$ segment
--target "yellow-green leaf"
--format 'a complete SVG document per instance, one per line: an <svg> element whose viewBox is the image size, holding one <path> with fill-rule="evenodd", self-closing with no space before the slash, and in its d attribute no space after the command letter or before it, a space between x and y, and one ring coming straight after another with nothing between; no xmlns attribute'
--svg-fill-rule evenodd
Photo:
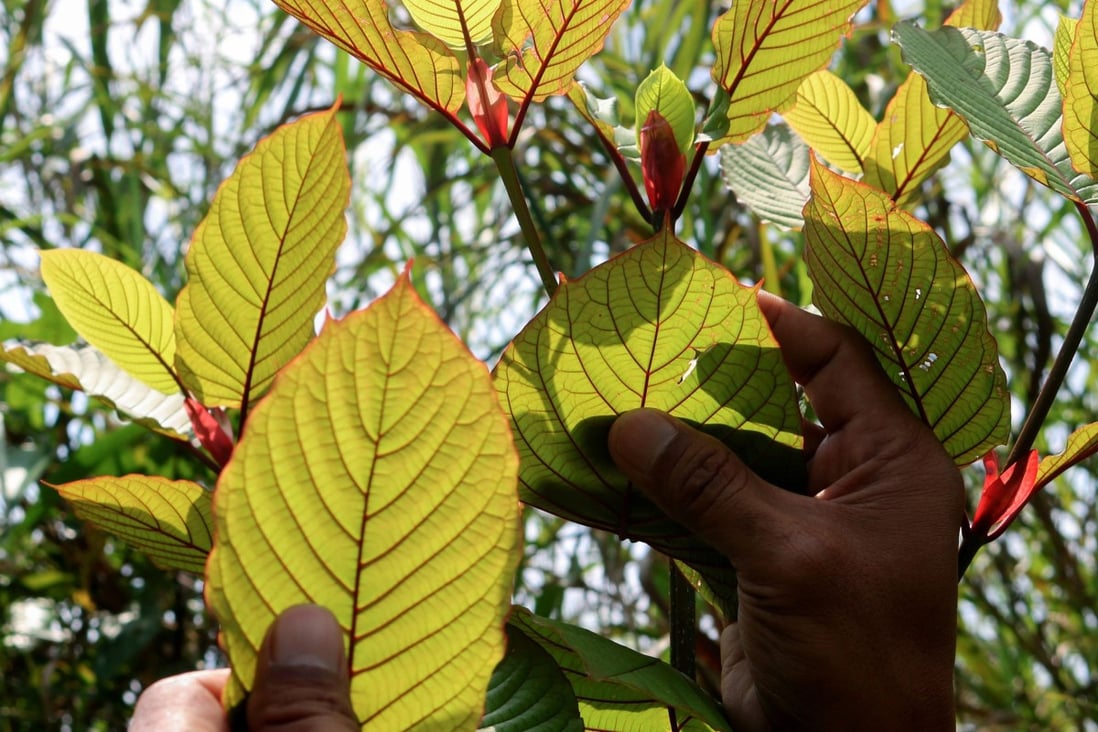
<svg viewBox="0 0 1098 732"><path fill-rule="evenodd" d="M339 0L274 0L278 6L318 34L349 53L427 105L451 116L459 110L465 98L465 80L458 59L445 43L429 34L395 29L390 22L388 4L383 0L361 0L352 6Z"/></svg>
<svg viewBox="0 0 1098 732"><path fill-rule="evenodd" d="M224 698L227 706L238 703L252 684L258 648L270 623L281 610L303 602L323 604L335 614L346 635L353 707L364 730L475 729L483 708L489 677L504 651L503 625L519 551L519 506L516 493L517 455L486 369L417 297L405 275L388 295L341 321L328 323L319 337L279 375L269 395L253 411L246 431L220 477L215 495L216 543L208 565L208 600L222 625L222 641L234 670Z"/></svg>
<svg viewBox="0 0 1098 732"><path fill-rule="evenodd" d="M172 366L176 348L172 324L173 315L171 306L147 279L120 262L93 252L75 249L41 251L41 270L43 279L62 314L79 334L129 374L143 383L166 394L179 391Z"/></svg>
<svg viewBox="0 0 1098 732"><path fill-rule="evenodd" d="M820 70L806 77L798 87L794 105L783 113L786 121L816 152L834 165L849 173L861 174L864 159L869 151L876 124L871 114L863 107L851 88L838 76L828 70Z"/></svg>
<svg viewBox="0 0 1098 732"><path fill-rule="evenodd" d="M77 516L144 552L160 567L201 574L211 547L213 522L210 492L192 481L172 481L158 476L129 475L121 477L99 477L53 486L72 507Z"/></svg>
<svg viewBox="0 0 1098 732"><path fill-rule="evenodd" d="M802 80L815 71L826 66L843 36L849 32L852 15L868 0L746 0L733 3L731 8L716 21L712 35L717 57L712 73L714 81L731 95L728 110L729 124L725 141L742 142L763 127L772 112L782 111L791 103Z"/></svg>
<svg viewBox="0 0 1098 732"><path fill-rule="evenodd" d="M958 464L968 464L1009 437L1009 394L994 339L988 331L986 311L973 282L930 227L901 209L883 192L835 174L814 160L812 170L812 197L805 211L806 264L813 283L813 301L827 317L852 326L870 342L884 370L912 409L932 430Z"/></svg>
<svg viewBox="0 0 1098 732"><path fill-rule="evenodd" d="M334 255L346 232L344 212L350 194L342 133L334 108L281 127L244 158L218 191L208 214L196 231L185 259L189 282L177 299L176 336L178 344L177 365L185 382L203 404L245 407L268 388L276 372L314 336L314 318L325 300L325 283L335 264Z"/></svg>
<svg viewBox="0 0 1098 732"><path fill-rule="evenodd" d="M1075 28L1074 39L1068 57L1068 73L1064 96L1063 135L1074 170L1094 178L1098 178L1098 0L1088 0L1084 3L1082 15Z"/></svg>
<svg viewBox="0 0 1098 732"><path fill-rule="evenodd" d="M1041 486L1053 480L1069 468L1074 465L1098 452L1098 423L1092 423L1078 428L1069 436L1063 451L1059 454L1047 456L1040 461L1035 484Z"/></svg>
<svg viewBox="0 0 1098 732"><path fill-rule="evenodd" d="M1066 87L1069 71L1069 58L1078 20L1065 16L1061 16L1056 29L1054 38L1053 59L1054 72L1058 88L1062 97L1066 96Z"/></svg>
<svg viewBox="0 0 1098 732"><path fill-rule="evenodd" d="M497 53L506 59L496 68L493 79L502 93L519 100L541 102L548 96L567 93L581 64L601 49L614 22L629 4L629 0L542 0L538 3L527 0L503 0L493 24Z"/></svg>
<svg viewBox="0 0 1098 732"><path fill-rule="evenodd" d="M925 80L917 73L911 72L890 101L880 122L876 127L865 163L863 182L887 193L898 203L905 205L911 202L922 183L947 162L950 149L968 135L968 129L964 122L951 111L937 106L931 101ZM1001 21L997 0L968 0L947 18L946 25L996 29Z"/></svg>
<svg viewBox="0 0 1098 732"><path fill-rule="evenodd" d="M668 124L673 132L680 152L687 153L693 144L696 123L693 97L683 81L677 78L664 64L647 76L638 87L635 97L635 130L639 139L641 130L651 111L657 111Z"/></svg>
<svg viewBox="0 0 1098 732"><path fill-rule="evenodd" d="M403 0L403 4L415 23L421 28L450 46L465 50L467 40L475 46L490 39L492 32L492 19L500 4L500 0Z"/></svg>

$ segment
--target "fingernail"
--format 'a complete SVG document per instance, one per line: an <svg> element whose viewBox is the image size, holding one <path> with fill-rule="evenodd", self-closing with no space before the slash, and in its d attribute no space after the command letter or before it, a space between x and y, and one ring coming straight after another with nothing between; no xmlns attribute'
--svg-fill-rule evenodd
<svg viewBox="0 0 1098 732"><path fill-rule="evenodd" d="M288 609L277 618L272 631L270 655L271 663L275 665L299 667L314 667L338 673L343 672L344 660L343 632L332 614L325 608L314 605L300 605Z"/></svg>
<svg viewBox="0 0 1098 732"><path fill-rule="evenodd" d="M646 409L639 409L623 414L617 419L612 428L615 458L621 468L627 472L647 473L651 471L660 455L675 437L678 431L671 418L657 411Z"/></svg>

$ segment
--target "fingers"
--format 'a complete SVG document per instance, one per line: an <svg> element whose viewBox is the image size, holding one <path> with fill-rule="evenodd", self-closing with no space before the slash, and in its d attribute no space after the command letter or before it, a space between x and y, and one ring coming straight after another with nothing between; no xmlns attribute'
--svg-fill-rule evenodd
<svg viewBox="0 0 1098 732"><path fill-rule="evenodd" d="M254 687L247 703L248 728L254 732L262 730L278 730L284 732L358 731L360 727L350 704L348 673L342 629L328 610L315 605L301 605L289 609L282 613L269 630L259 654Z"/></svg>
<svg viewBox="0 0 1098 732"><path fill-rule="evenodd" d="M894 386L881 370L868 344L852 330L805 311L779 298L760 291L758 301L780 346L787 367L795 380L803 386L822 424L828 432L835 432L859 416L872 414L876 423L883 419L901 419L906 421L913 419Z"/></svg>
<svg viewBox="0 0 1098 732"><path fill-rule="evenodd" d="M671 518L723 553L742 570L763 557L775 543L767 540L786 527L782 508L792 496L765 482L750 470L720 441L690 428L674 418L656 410L640 409L622 414L611 427L609 438L610 454L626 476Z"/></svg>
<svg viewBox="0 0 1098 732"><path fill-rule="evenodd" d="M220 700L221 694L229 675L228 668L193 672L170 677L154 683L140 696L129 728L130 732L228 732L228 726Z"/></svg>

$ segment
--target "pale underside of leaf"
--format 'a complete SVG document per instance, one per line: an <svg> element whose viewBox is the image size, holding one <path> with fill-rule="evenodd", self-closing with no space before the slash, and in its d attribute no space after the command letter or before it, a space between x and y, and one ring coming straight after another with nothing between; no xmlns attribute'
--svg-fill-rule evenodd
<svg viewBox="0 0 1098 732"><path fill-rule="evenodd" d="M773 111L781 112L791 103L802 80L828 63L843 36L849 32L851 18L867 0L751 0L747 2L736 2L714 25L712 36L717 55L712 74L714 79L731 96L728 110L729 124L725 141L742 142L763 127Z"/></svg>
<svg viewBox="0 0 1098 732"><path fill-rule="evenodd" d="M475 46L490 39L492 34L492 18L499 6L501 0L402 0L403 5L418 26L451 47L465 50L467 41Z"/></svg>
<svg viewBox="0 0 1098 732"><path fill-rule="evenodd" d="M40 252L42 275L56 304L69 323L82 337L136 379L165 394L170 394L179 390L173 369L175 345L172 308L145 277L120 262L94 252L77 249L60 249Z"/></svg>
<svg viewBox="0 0 1098 732"><path fill-rule="evenodd" d="M1050 52L1030 42L1011 38L993 32L945 27L929 33L910 22L903 22L894 27L893 36L902 47L904 57L927 81L931 98L937 104L948 107L965 119L972 133L1025 173L1069 199L1086 203L1098 203L1098 181L1073 171L1062 133L1062 101L1054 79Z"/></svg>
<svg viewBox="0 0 1098 732"><path fill-rule="evenodd" d="M851 88L838 76L827 70L820 70L804 78L797 90L795 103L784 114L785 120L815 151L834 165L851 174L862 173L863 161L868 153L876 125L872 115L863 107Z"/></svg>
<svg viewBox="0 0 1098 732"><path fill-rule="evenodd" d="M1072 466L1098 452L1098 423L1092 423L1078 428L1069 436L1063 452L1053 455L1047 456L1040 461L1036 481L1036 485L1044 485L1057 477Z"/></svg>
<svg viewBox="0 0 1098 732"><path fill-rule="evenodd" d="M614 22L629 4L629 0L503 0L492 24L497 53L505 59L495 70L493 79L501 92L517 100L541 102L550 95L567 94L579 66L602 48Z"/></svg>
<svg viewBox="0 0 1098 732"><path fill-rule="evenodd" d="M717 583L728 566L725 560L675 524L632 487L610 459L605 445L609 427L618 414L637 407L661 408L720 437L753 466L777 482L795 488L800 482L800 419L792 383L751 288L743 287L727 272L665 232L560 287L556 295L507 348L495 370L496 386L511 417L521 459L520 484L523 501L567 518L649 544L688 563Z"/></svg>
<svg viewBox="0 0 1098 732"><path fill-rule="evenodd" d="M736 194L737 199L762 219L787 229L799 230L803 224L802 211L809 197L809 177L810 155L808 146L784 125L777 124L768 126L742 144L727 144L720 149L722 182Z"/></svg>
<svg viewBox="0 0 1098 732"><path fill-rule="evenodd" d="M147 554L158 567L202 574L212 542L213 523L211 493L196 483L188 481L173 481L157 476L129 475L121 477L101 477L53 486L69 503L78 516Z"/></svg>
<svg viewBox="0 0 1098 732"><path fill-rule="evenodd" d="M458 59L444 42L428 34L393 28L389 18L388 4L383 0L364 0L352 6L340 0L274 0L278 6L318 34L335 44L429 106L450 115L458 112L465 98L464 79Z"/></svg>
<svg viewBox="0 0 1098 732"><path fill-rule="evenodd" d="M915 413L931 428L958 465L970 462L1006 440L1009 433L1009 394L983 304L966 272L927 225L899 209L880 191L830 172L819 163L813 163L813 197L805 210L806 260L814 286L814 302L827 317L852 326L869 341L885 371Z"/></svg>
<svg viewBox="0 0 1098 732"><path fill-rule="evenodd" d="M134 378L92 346L65 347L48 344L6 343L0 350L0 360L64 387L82 391L105 402L137 422L167 434L177 439L183 439L192 432L190 421L184 408L184 397L181 393L165 394Z"/></svg>
<svg viewBox="0 0 1098 732"><path fill-rule="evenodd" d="M405 276L388 295L341 321L328 323L318 339L280 374L272 390L251 415L248 428L220 478L215 497L217 541L208 565L208 601L222 624L222 639L234 671L224 699L228 707L240 702L253 680L257 651L269 624L280 611L299 603L318 603L332 610L346 634L353 706L364 730L401 730L419 728L476 729L491 671L503 654L503 623L518 555L519 509L515 489L518 458L486 370L418 299Z"/></svg>
<svg viewBox="0 0 1098 732"><path fill-rule="evenodd" d="M1084 4L1082 16L1075 28L1074 39L1068 55L1068 74L1065 86L1063 134L1068 152L1075 170L1092 178L1098 177L1098 0L1089 0Z"/></svg>
<svg viewBox="0 0 1098 732"><path fill-rule="evenodd" d="M202 403L208 406L238 406L249 403L268 388L276 372L314 337L313 318L325 300L325 283L334 266L334 254L346 231L344 212L350 191L341 129L333 109L285 125L257 145L219 189L207 218L198 227L185 260L189 280L177 301L177 361L182 378Z"/></svg>

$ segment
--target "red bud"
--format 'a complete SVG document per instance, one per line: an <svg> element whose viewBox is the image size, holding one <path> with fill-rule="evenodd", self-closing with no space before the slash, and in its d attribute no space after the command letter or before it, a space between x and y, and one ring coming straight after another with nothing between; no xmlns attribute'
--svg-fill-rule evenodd
<svg viewBox="0 0 1098 732"><path fill-rule="evenodd" d="M657 110L651 110L640 131L639 142L643 178L650 205L654 212L666 212L672 209L679 194L685 171L685 155L680 151L673 131L667 120Z"/></svg>
<svg viewBox="0 0 1098 732"><path fill-rule="evenodd" d="M507 99L492 82L492 70L481 58L477 57L470 60L466 85L466 94L471 114L482 136L491 149L507 145L507 131L509 119Z"/></svg>
<svg viewBox="0 0 1098 732"><path fill-rule="evenodd" d="M1001 535L1039 488L1036 481L1039 462L1037 451L1031 451L1023 465L1017 462L1011 465L1000 475L997 457L991 451L983 458L986 472L984 487L971 524L969 531L984 543L990 542Z"/></svg>
<svg viewBox="0 0 1098 732"><path fill-rule="evenodd" d="M200 443L220 466L226 465L232 455L234 444L231 434L231 427L223 409L219 408L208 409L192 397L187 397L185 401L185 409L190 419L196 436Z"/></svg>

